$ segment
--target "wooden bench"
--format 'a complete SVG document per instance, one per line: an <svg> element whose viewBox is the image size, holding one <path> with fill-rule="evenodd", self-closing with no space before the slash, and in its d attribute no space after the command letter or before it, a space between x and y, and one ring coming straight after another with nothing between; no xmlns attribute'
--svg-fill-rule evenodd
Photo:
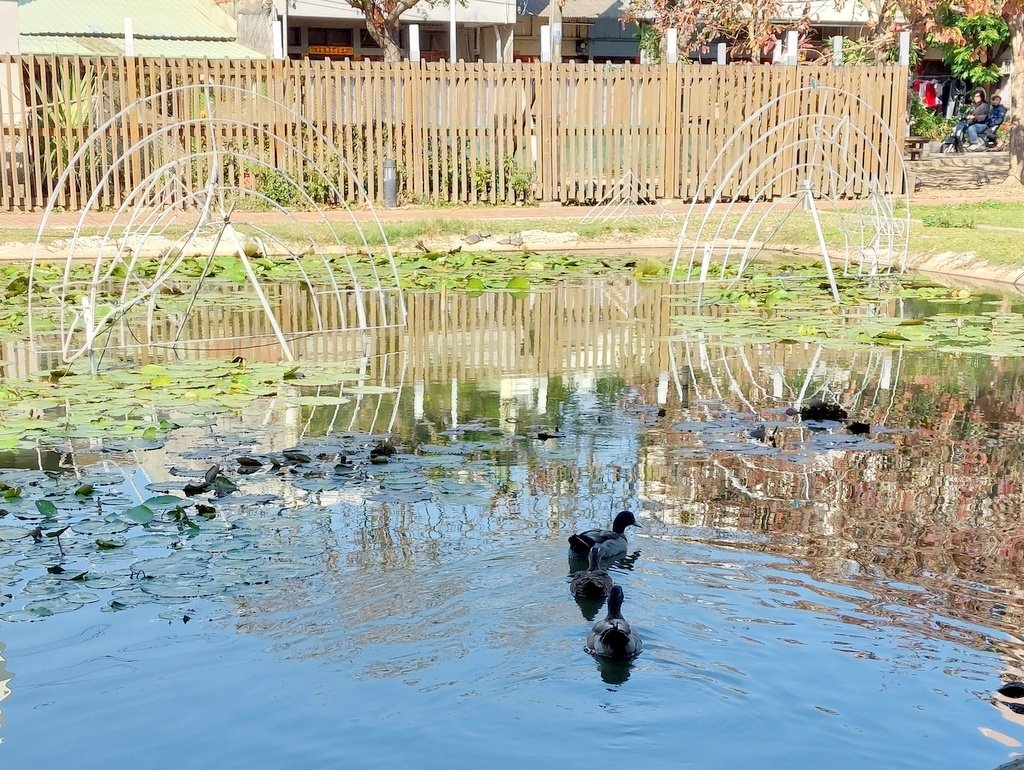
<svg viewBox="0 0 1024 770"><path fill-rule="evenodd" d="M905 140L905 154L906 160L913 161L922 159L925 145L928 141L926 137L918 136L908 136Z"/></svg>

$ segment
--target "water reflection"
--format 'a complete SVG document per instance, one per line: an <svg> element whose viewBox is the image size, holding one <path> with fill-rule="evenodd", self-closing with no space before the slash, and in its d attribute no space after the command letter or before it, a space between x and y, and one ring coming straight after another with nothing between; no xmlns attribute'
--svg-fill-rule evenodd
<svg viewBox="0 0 1024 770"><path fill-rule="evenodd" d="M622 685L628 681L634 664L632 660L616 660L594 656L602 681L611 685Z"/></svg>
<svg viewBox="0 0 1024 770"><path fill-rule="evenodd" d="M7 670L6 665L6 660L4 656L6 649L4 644L0 641L0 729L5 728L5 709L2 703L11 695L10 682L14 675ZM7 597L0 597L0 606L2 606L3 600Z"/></svg>
<svg viewBox="0 0 1024 770"><path fill-rule="evenodd" d="M671 742L686 715L715 714L694 736L696 757L714 757L713 727L735 723L735 709L753 706L788 717L779 727L791 747L826 744L804 741L808 728L827 732L848 759L867 734L926 747L921 720L942 722L944 736L967 730L988 746L1001 734L1024 736L1014 708L986 705L1001 668L1010 676L1024 661L1020 640L1024 482L1024 367L1020 360L883 348L845 350L807 344L730 341L705 334L676 335L668 322L671 300L658 286L562 286L524 301L507 297L411 296L409 329L389 334L362 362L355 381L338 387L294 388L298 396L349 396L349 402L320 405L274 400L222 417L210 430L175 432L161 450L103 460L140 466L138 488L174 484L215 458L236 477L244 495L271 495L271 502L218 500L218 519L183 544L217 580L267 574L268 580L222 598L235 629L267 639L274 655L321 662L357 682L392 681L442 700L453 714L472 719L482 693L563 703L583 687L613 685L638 708L656 702L666 721L631 727ZM589 623L601 610L573 604L566 587L565 536L608 521L623 507L637 511L644 525L637 552L608 568L629 590L631 613L649 648L634 665L592 661L581 651ZM872 428L868 436L851 435L840 422L810 427L784 408L813 398L836 399ZM298 447L314 461L283 473L269 466L242 476L231 463L238 456ZM878 696L896 681L914 695L892 700L899 714L890 724L877 713ZM368 445L387 433L399 450L385 465L367 463ZM353 458L353 470L340 473L317 455L341 451ZM993 756L962 740L952 762ZM571 697L572 721L586 728L593 717ZM809 748L801 766L840 766ZM288 574L272 572L256 555L288 562ZM777 736L746 728L749 746ZM839 716L856 739L829 725Z"/></svg>

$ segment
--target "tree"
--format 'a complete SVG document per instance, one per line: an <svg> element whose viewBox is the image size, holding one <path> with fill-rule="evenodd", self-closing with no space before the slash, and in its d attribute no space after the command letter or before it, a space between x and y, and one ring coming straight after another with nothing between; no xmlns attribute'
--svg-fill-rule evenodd
<svg viewBox="0 0 1024 770"><path fill-rule="evenodd" d="M707 47L713 42L727 40L738 55L744 55L752 61L760 62L762 53L780 28L779 19L794 19L786 25L787 29L807 29L810 3L800 3L789 0L674 0L632 0L623 21L652 26L662 35L669 28L677 28L679 45L683 51Z"/></svg>
<svg viewBox="0 0 1024 770"><path fill-rule="evenodd" d="M402 52L398 42L399 23L401 15L417 5L422 0L344 0L350 5L364 14L367 31L382 50L385 62L396 62L402 60Z"/></svg>
<svg viewBox="0 0 1024 770"><path fill-rule="evenodd" d="M1008 118L1009 130L1010 178L1024 183L1024 87L1024 0L910 0L858 0L864 8L881 3L896 3L902 20L893 15L880 22L893 30L905 28L912 30L919 43L926 45L929 40L934 43L961 46L970 45L963 32L954 24L950 25L947 20L962 17L977 17L989 14L999 16L1007 25L1010 35L1010 48L1015 76L1011 82L1011 95ZM887 29L877 29L880 36L886 33Z"/></svg>
<svg viewBox="0 0 1024 770"><path fill-rule="evenodd" d="M964 79L973 85L987 87L998 83L1003 75L998 62L1009 46L1009 29L1004 19L994 14L983 14L971 16L951 11L943 21L946 26L958 29L962 40L952 42L945 42L930 34L926 36L926 41L943 51L943 60L954 76Z"/></svg>

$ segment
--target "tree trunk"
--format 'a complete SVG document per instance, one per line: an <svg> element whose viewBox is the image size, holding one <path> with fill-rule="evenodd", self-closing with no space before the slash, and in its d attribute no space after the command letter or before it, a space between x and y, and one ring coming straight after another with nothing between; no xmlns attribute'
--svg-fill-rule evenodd
<svg viewBox="0 0 1024 770"><path fill-rule="evenodd" d="M398 62L402 60L402 52L395 39L397 31L397 20L393 23L389 23L389 17L377 13L367 12L365 18L367 29L370 35L382 50L384 55L384 62Z"/></svg>
<svg viewBox="0 0 1024 770"><path fill-rule="evenodd" d="M1010 178L1024 183L1024 13L1014 13L1007 20L1011 34L1012 60L1011 103L1010 101L1008 146L1010 161Z"/></svg>

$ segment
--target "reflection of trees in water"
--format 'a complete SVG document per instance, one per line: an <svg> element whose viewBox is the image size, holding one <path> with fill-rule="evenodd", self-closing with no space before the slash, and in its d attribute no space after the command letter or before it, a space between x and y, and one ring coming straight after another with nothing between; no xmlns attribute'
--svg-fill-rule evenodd
<svg viewBox="0 0 1024 770"><path fill-rule="evenodd" d="M1000 624L1021 620L1019 578L1024 562L1024 525L1019 517L1024 503L1024 457L1021 452L1024 421L1024 367L1019 360L921 353L908 353L885 404L887 426L914 430L882 436L895 447L888 451L826 451L796 466L783 456L760 455L752 459L744 454L702 450L702 441L692 433L664 431L641 459L667 524L766 532L776 536L774 548L808 557L812 571L831 576L860 573L891 579L925 580L951 588L943 597L944 610L960 617L989 617L993 603L1005 599L1008 605L999 612ZM743 412L746 403L763 412L779 402L749 382L740 394L720 389L722 407ZM682 421L707 419L699 405L681 409ZM710 360L724 381L725 360ZM921 602L932 603L936 595L931 590L920 593Z"/></svg>

